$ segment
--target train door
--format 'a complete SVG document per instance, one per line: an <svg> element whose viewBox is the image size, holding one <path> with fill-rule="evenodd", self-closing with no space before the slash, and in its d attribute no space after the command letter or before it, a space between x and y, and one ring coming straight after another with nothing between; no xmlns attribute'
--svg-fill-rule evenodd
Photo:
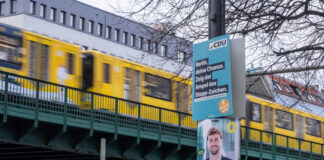
<svg viewBox="0 0 324 160"><path fill-rule="evenodd" d="M273 132L273 109L267 106L264 106L264 117L265 119L264 124L264 128L266 131Z"/></svg>
<svg viewBox="0 0 324 160"><path fill-rule="evenodd" d="M49 46L45 44L34 42L36 41L30 41L29 52L29 76L35 78L46 81L50 80L49 79L49 74L48 76L49 70Z"/></svg>
<svg viewBox="0 0 324 160"><path fill-rule="evenodd" d="M296 127L296 137L302 139L304 138L304 117L297 115L296 116L296 121L295 125L296 123L295 129Z"/></svg>
<svg viewBox="0 0 324 160"><path fill-rule="evenodd" d="M127 99L135 101L140 101L140 72L136 70L131 69L126 67L125 69L125 73L124 78L125 76L124 87L124 98Z"/></svg>

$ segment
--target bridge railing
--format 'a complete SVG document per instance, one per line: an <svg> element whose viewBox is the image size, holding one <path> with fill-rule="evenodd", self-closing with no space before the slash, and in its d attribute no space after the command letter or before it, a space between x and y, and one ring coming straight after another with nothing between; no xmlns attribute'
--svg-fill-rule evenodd
<svg viewBox="0 0 324 160"><path fill-rule="evenodd" d="M196 133L197 123L192 121L190 114L172 110L163 108L165 106L154 106L141 103L82 90L66 86L48 82L32 78L0 71L0 94L1 92L0 102L5 103L4 116L6 119L7 113L8 105L36 111L36 119L38 112L44 112L62 116L66 122L67 117L71 117L79 119L89 120L92 128L94 122L101 123L107 123L156 131L163 133L173 134L178 136L196 138Z"/></svg>
<svg viewBox="0 0 324 160"><path fill-rule="evenodd" d="M28 114L32 112L36 121L40 112L58 116L62 119L65 127L67 118L72 118L84 120L89 122L89 128L93 130L93 123L112 124L116 126L124 126L141 130L148 130L162 134L170 134L179 137L186 137L195 141L197 135L196 134L197 123L192 121L190 114L180 112L127 100L86 91L70 87L47 82L31 78L0 71L0 104L4 104L2 108L3 120L6 121L9 106L15 108L19 111L22 109L29 110ZM255 129L241 126L241 141L242 151L259 151L260 154L265 153L271 153L274 157L278 154L293 157L299 157L317 159L323 159L323 144L303 140L296 138L265 131Z"/></svg>
<svg viewBox="0 0 324 160"><path fill-rule="evenodd" d="M256 150L259 155L255 156L269 158L265 156L266 154L271 155L270 158L272 159L277 159L278 156L284 157L288 157L302 159L314 159L323 160L323 153L324 151L323 144L309 141L297 138L279 134L272 132L261 130L251 128L243 126L241 128L241 143L242 153L248 154Z"/></svg>

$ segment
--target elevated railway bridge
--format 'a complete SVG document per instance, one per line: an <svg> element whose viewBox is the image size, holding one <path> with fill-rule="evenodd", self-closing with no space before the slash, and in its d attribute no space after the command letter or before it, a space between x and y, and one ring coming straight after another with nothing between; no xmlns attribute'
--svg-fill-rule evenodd
<svg viewBox="0 0 324 160"><path fill-rule="evenodd" d="M5 72L0 72L0 114L1 118L0 129L0 159L99 159L100 142L104 137L106 144L106 157L111 159L196 159L196 122L191 122L191 115L144 104L84 91L77 89L38 80ZM240 129L246 134L241 134L241 159L313 159L324 160L322 154L313 153L312 145L321 145L323 153L323 145L307 142L296 138L244 127ZM292 140L297 141L301 147L301 143L309 143L310 148L306 151L300 149L290 149L288 143ZM260 141L243 136L252 131L260 133ZM286 146L276 144L276 137L284 137L287 141ZM262 141L262 134L272 135L272 143ZM101 105L110 106L102 109Z"/></svg>

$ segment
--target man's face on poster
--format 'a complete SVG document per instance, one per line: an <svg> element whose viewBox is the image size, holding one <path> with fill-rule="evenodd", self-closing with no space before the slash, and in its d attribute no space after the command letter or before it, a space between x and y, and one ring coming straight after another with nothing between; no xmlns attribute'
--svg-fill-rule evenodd
<svg viewBox="0 0 324 160"><path fill-rule="evenodd" d="M222 139L221 139L219 134L212 134L214 135L209 135L208 138L208 146L209 150L212 155L217 155L220 151L221 147Z"/></svg>

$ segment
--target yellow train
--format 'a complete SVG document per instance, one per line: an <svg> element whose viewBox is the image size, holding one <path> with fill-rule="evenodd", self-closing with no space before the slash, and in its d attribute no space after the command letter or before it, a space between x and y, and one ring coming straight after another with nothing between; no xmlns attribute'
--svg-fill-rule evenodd
<svg viewBox="0 0 324 160"><path fill-rule="evenodd" d="M262 142L265 144L275 144L284 148L288 148L292 149L299 150L299 142L301 151L306 151L321 154L321 145L324 141L324 131L322 127L324 124L324 117L319 116L309 113L295 109L280 105L276 103L264 99L249 95L246 95L251 103L247 107L247 115L245 119L241 121L241 126L247 126L254 129L249 129L248 136L249 140L258 142ZM241 129L242 134L242 138L246 138L246 132L244 128ZM262 132L262 136L258 130L267 131L269 132ZM272 132L279 135L274 138ZM290 137L288 140L286 136ZM309 142L314 142L312 144Z"/></svg>
<svg viewBox="0 0 324 160"><path fill-rule="evenodd" d="M4 24L0 24L0 70L45 81L68 86L105 95L126 99L133 101L155 106L161 106L167 109L190 113L189 106L191 106L191 80L157 69L128 61L95 51L82 51L80 47L75 45L64 42L44 36L15 28ZM53 93L58 97L53 99L60 99L59 94L59 88L48 87L41 91ZM80 98L85 103L89 101L89 97L85 96L75 99L72 94L68 94L69 98L79 105ZM13 80L24 87L35 91L35 85L23 82L20 80Z"/></svg>
<svg viewBox="0 0 324 160"><path fill-rule="evenodd" d="M63 84L68 86L101 94L129 100L155 106L160 106L167 109L190 113L191 99L191 81L182 77L150 67L139 64L104 54L97 51L82 51L78 46L26 31L17 29L0 23L0 70L59 84ZM324 118L319 116L286 107L267 100L249 95L246 95L252 103L248 108L247 118L241 121L242 125L252 128L271 132L301 139L321 144L324 142L324 131L322 127L324 123ZM272 135L264 132L261 139L260 132L250 131L248 136L250 140L259 141L266 143L273 143ZM297 149L299 148L297 140L288 140L278 137L276 140L277 145L286 146ZM153 112L154 108L146 108L140 112L146 112L142 118L157 120L158 112ZM111 110L105 101L100 99L95 101L94 105L95 109L102 109ZM167 117L162 118L162 122L177 124L179 119L176 114L172 114ZM139 114L131 105L123 105L127 107L119 113L131 115ZM196 123L191 121L191 116L181 118L189 128L196 128ZM90 101L88 96L80 96L78 100L85 104ZM306 143L301 144L301 150L310 151L310 143ZM312 145L312 152L321 153L321 148L317 145ZM30 85L25 85L22 81L17 81L22 86L34 90L36 86ZM49 88L44 91L59 93L59 89L53 88ZM70 99L75 100L72 94L68 94ZM246 137L244 128L242 134L242 138Z"/></svg>

